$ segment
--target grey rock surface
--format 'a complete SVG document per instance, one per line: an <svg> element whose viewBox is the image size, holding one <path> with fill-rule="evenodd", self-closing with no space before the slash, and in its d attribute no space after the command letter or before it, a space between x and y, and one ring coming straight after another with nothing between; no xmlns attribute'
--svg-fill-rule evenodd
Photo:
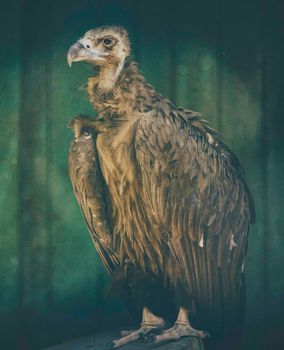
<svg viewBox="0 0 284 350"><path fill-rule="evenodd" d="M117 339L119 336L119 332L111 331L113 332L106 332L68 341L61 344L44 349L45 350L107 350L109 345L113 339ZM152 349L163 350L204 350L204 348L201 340L193 337L189 337L178 340L180 341L161 344L158 345L153 343L146 344L142 342L133 343L123 347L122 350L141 350L143 349L148 350Z"/></svg>

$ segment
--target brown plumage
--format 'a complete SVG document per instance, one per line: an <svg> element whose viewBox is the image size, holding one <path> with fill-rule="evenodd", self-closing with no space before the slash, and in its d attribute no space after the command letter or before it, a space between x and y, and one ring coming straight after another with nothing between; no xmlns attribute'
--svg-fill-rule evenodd
<svg viewBox="0 0 284 350"><path fill-rule="evenodd" d="M89 232L101 259L109 272L119 267L119 261L115 253L111 248L113 245L113 240L108 209L107 208L107 200L108 194L101 171L95 144L97 132L90 126L87 117L78 117L73 119L68 126L73 129L75 136L70 146L69 161L69 175L72 180L73 190L87 224Z"/></svg>
<svg viewBox="0 0 284 350"><path fill-rule="evenodd" d="M147 83L134 62L129 59L130 47L128 36L125 30L119 27L104 27L87 32L84 37L71 47L68 54L68 62L86 60L100 68L97 76L89 78L87 88L89 99L100 115L97 119L76 118L72 123L75 136L70 149L69 162L70 175L76 197L80 205L97 249L107 269L111 272L122 267L126 282L128 265L136 271L154 276L162 289L169 290L178 306L189 310L189 319L214 334L221 333L239 324L243 309L244 265L249 225L253 220L253 205L247 186L242 177L238 161L220 137L198 113L176 107ZM154 311L144 300L143 305Z"/></svg>

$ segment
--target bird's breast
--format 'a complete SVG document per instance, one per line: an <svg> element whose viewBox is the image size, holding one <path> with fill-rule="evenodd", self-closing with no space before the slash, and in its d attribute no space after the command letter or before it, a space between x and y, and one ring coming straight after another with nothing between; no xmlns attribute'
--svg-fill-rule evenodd
<svg viewBox="0 0 284 350"><path fill-rule="evenodd" d="M135 186L134 179L135 181L135 163L132 155L134 151L133 148L133 144L128 136L123 137L119 132L112 132L100 134L97 140L97 148L102 172L112 197L114 203L118 210L124 205L127 200L129 192L131 192L132 187Z"/></svg>

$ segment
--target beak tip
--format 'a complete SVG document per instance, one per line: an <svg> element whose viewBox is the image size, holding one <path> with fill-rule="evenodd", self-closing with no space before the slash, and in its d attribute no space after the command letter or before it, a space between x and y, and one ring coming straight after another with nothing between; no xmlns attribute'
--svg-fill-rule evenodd
<svg viewBox="0 0 284 350"><path fill-rule="evenodd" d="M67 62L69 67L71 68L73 60L72 57L71 58L68 54L67 58Z"/></svg>
<svg viewBox="0 0 284 350"><path fill-rule="evenodd" d="M82 49L84 48L80 42L76 42L76 43L72 45L69 49L67 53L67 62L70 68L71 68L73 62L76 61L77 61L81 54Z"/></svg>

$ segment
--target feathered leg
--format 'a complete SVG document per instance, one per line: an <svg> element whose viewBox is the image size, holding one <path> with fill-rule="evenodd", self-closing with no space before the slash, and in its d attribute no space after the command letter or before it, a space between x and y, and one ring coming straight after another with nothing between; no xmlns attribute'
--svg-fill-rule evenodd
<svg viewBox="0 0 284 350"><path fill-rule="evenodd" d="M173 327L163 331L162 334L157 335L153 335L152 339L150 340L154 340L156 344L162 342L166 341L177 340L183 337L189 337L187 336L204 338L210 335L206 332L199 330L194 329L190 324L188 317L188 312L185 308L181 307L180 307L177 319Z"/></svg>
<svg viewBox="0 0 284 350"><path fill-rule="evenodd" d="M148 308L144 307L143 310L141 326L138 330L130 331L122 331L121 334L123 337L119 339L113 341L107 349L116 349L120 347L124 346L137 340L146 338L151 334L155 334L161 332L165 327L165 323L164 319L156 316L152 314Z"/></svg>

